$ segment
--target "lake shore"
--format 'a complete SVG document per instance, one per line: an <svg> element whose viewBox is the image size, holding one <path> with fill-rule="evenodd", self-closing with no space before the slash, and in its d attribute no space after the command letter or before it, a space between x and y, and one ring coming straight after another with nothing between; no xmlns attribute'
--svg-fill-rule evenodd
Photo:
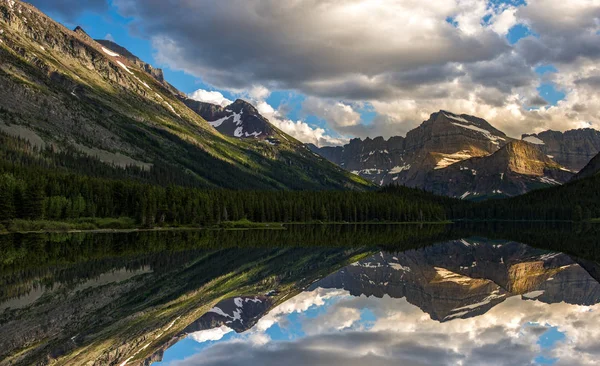
<svg viewBox="0 0 600 366"><path fill-rule="evenodd" d="M127 222L122 218L110 222L115 226L108 225L108 227L97 226L89 220L84 225L80 222L60 221L30 220L16 220L8 223L0 224L0 234L10 234L17 233L22 234L45 233L120 233L137 232L160 231L183 231L206 230L245 230L260 229L285 230L285 226L294 225L351 225L355 224L368 225L441 225L452 224L452 221L416 222L394 222L380 221L358 222L327 222L323 221L307 222L269 222L263 223L244 220L238 221L231 221L205 226L167 226L145 227L136 225L131 222ZM98 219L99 222L106 219Z"/></svg>

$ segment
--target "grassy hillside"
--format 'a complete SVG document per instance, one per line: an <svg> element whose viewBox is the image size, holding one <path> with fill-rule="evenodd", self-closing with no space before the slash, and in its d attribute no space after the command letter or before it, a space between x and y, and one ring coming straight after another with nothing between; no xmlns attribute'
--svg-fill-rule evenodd
<svg viewBox="0 0 600 366"><path fill-rule="evenodd" d="M157 169L175 177L178 183L185 182L193 186L256 189L365 189L371 185L367 182L314 155L299 142L289 136L277 147L266 142L231 138L221 135L178 99L179 92L125 57L109 53L82 31L75 32L65 28L29 5L18 1L13 4L2 0L0 4L0 117L0 130L23 138L40 147L50 147L55 150L73 150L112 165L123 167L133 166L149 171Z"/></svg>

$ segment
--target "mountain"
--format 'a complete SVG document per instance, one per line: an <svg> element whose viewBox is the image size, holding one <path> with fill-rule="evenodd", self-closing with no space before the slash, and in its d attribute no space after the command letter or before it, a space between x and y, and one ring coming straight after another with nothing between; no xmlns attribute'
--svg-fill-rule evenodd
<svg viewBox="0 0 600 366"><path fill-rule="evenodd" d="M309 289L324 288L346 289L354 296L406 298L408 302L420 308L434 320L443 322L480 316L511 296L520 296L524 299L534 299L549 304L563 302L580 305L592 305L600 302L600 284L583 268L567 255L540 250L515 242L471 238L453 241L417 250L411 250L401 253L379 253L346 267L312 285Z"/></svg>
<svg viewBox="0 0 600 366"><path fill-rule="evenodd" d="M558 163L575 172L577 172L584 168L589 161L600 151L600 131L589 128L561 132L548 130L537 134L526 134L522 136L523 140L536 144L547 155Z"/></svg>
<svg viewBox="0 0 600 366"><path fill-rule="evenodd" d="M333 162L380 185L393 183L416 187L422 187L425 182L427 172L436 169L441 169L451 164L474 157L486 156L496 151L512 139L496 129L483 119L467 115L459 115L446 111L439 111L431 115L429 119L416 128L408 132L406 137L393 137L386 141L381 136L374 139L367 138L363 141L354 139L342 147L311 148L316 152Z"/></svg>
<svg viewBox="0 0 600 366"><path fill-rule="evenodd" d="M0 0L0 132L27 140L55 159L56 154L92 157L109 165L127 169L138 178L153 183L230 188L261 189L364 189L370 186L368 182L343 170L311 152L298 141L276 130L277 140L232 138L220 133L180 100L185 96L165 81L162 71L142 61L123 47L108 41L94 41L80 26L72 31L57 23L30 5L19 1ZM255 110L245 103L238 102L232 105L231 113L252 114ZM264 120L265 134L271 125Z"/></svg>
<svg viewBox="0 0 600 366"><path fill-rule="evenodd" d="M510 142L494 153L488 156L468 159L442 169L430 171L427 175L423 188L433 193L466 199L480 199L492 197L498 197L517 196L538 188L562 184L570 180L574 174L549 158L534 145L524 141L515 140Z"/></svg>
<svg viewBox="0 0 600 366"><path fill-rule="evenodd" d="M589 129L568 131L564 133L548 131L535 135L524 135L522 141L510 138L483 119L465 114L459 115L443 110L433 114L418 127L408 132L406 137L394 136L387 140L381 137L352 140L344 146L326 147L307 146L313 151L333 162L380 185L396 184L425 189L438 194L477 200L492 197L508 197L522 194L535 189L564 183L571 179L573 173L581 168L580 163L600 151L600 131ZM581 147L577 143L578 139L582 141Z"/></svg>
<svg viewBox="0 0 600 366"><path fill-rule="evenodd" d="M270 144L279 145L283 139L287 138L284 133L278 130L249 103L240 99L225 107L215 105L186 98L181 98L182 102L207 121L212 126L224 135L241 138L251 138L266 139Z"/></svg>
<svg viewBox="0 0 600 366"><path fill-rule="evenodd" d="M590 177L597 175L600 173L600 153L594 157L582 170L577 173L573 179L574 180Z"/></svg>

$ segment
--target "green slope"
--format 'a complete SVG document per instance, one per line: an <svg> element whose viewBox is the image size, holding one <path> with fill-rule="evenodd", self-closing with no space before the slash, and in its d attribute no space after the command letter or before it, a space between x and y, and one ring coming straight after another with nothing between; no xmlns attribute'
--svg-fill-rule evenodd
<svg viewBox="0 0 600 366"><path fill-rule="evenodd" d="M156 74L147 72L140 63L106 50L80 30L76 32L67 29L26 3L0 0L0 121L0 130L25 138L34 143L60 150L72 149L110 164L121 166L136 166L150 171L158 166L178 181L188 181L194 186L257 189L364 189L370 187L369 183L314 155L299 142L288 136L284 143L275 147L263 141L240 140L221 135L177 98L180 93L163 80L156 79Z"/></svg>

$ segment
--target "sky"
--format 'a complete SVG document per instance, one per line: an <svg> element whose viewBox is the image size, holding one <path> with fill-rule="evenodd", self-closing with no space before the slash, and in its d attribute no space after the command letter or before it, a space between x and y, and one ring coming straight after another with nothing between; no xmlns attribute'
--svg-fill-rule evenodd
<svg viewBox="0 0 600 366"><path fill-rule="evenodd" d="M248 331L239 334L224 326L192 333L166 351L162 361L154 366L173 366L280 365L283 358L287 365L369 365L373 366L406 365L597 365L598 348L596 335L600 305L584 306L561 303L547 304L535 299L525 299L520 296L510 297L484 314L479 316L440 323L404 298L353 296L346 290L317 288L300 294L273 309Z"/></svg>
<svg viewBox="0 0 600 366"><path fill-rule="evenodd" d="M351 138L403 135L440 109L482 117L512 137L550 129L563 131L578 128L600 128L600 0L296 0L290 1L263 0L29 0L35 6L71 29L80 24L93 38L113 40L147 62L162 68L168 81L194 99L224 105L239 97L254 103L260 112L281 129L303 141L323 146L343 144Z"/></svg>

